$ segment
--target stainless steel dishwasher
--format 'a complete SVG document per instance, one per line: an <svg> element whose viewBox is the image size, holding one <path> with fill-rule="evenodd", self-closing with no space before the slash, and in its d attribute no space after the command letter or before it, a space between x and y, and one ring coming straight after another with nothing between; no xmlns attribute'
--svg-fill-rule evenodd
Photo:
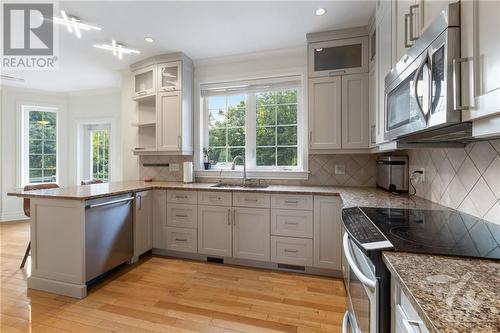
<svg viewBox="0 0 500 333"><path fill-rule="evenodd" d="M131 259L133 255L133 196L131 192L123 195L118 195L102 198L87 200L85 207L85 251L86 281L91 280L125 262Z"/></svg>

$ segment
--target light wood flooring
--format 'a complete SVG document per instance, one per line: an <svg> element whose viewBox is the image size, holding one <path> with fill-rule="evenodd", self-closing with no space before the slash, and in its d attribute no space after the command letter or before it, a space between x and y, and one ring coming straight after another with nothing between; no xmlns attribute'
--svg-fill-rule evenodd
<svg viewBox="0 0 500 333"><path fill-rule="evenodd" d="M30 271L18 269L29 238L29 224L25 222L12 223L0 223L0 266L1 270L0 299L0 332L122 332L212 332L216 333L241 332L341 332L342 319L346 306L345 291L342 280L296 274L160 257L148 256L132 266L120 271L90 290L87 298L80 300L28 289L26 279Z"/></svg>

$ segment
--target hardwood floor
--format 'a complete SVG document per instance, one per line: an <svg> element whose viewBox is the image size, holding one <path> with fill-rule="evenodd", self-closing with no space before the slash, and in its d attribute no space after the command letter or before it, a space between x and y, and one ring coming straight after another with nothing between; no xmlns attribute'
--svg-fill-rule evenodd
<svg viewBox="0 0 500 333"><path fill-rule="evenodd" d="M342 280L296 274L151 256L142 259L137 264L120 271L91 289L87 298L79 300L33 290L26 290L27 271L18 269L29 238L29 224L25 222L13 223L0 223L0 264L1 268L0 309L0 329L1 333L14 332L181 332L208 332L212 333L247 332L341 332L342 319L346 306L345 291Z"/></svg>

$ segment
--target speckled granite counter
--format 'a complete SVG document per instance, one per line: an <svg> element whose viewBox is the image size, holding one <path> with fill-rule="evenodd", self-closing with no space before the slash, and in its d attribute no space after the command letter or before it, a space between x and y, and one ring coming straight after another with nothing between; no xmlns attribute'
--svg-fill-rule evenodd
<svg viewBox="0 0 500 333"><path fill-rule="evenodd" d="M469 333L475 332L488 333L500 332L500 261L439 256L385 251L383 255L383 259L390 271L400 282L403 290L410 300L429 330L432 332Z"/></svg>
<svg viewBox="0 0 500 333"><path fill-rule="evenodd" d="M135 192L153 189L173 189L196 190L225 191L248 191L268 193L301 194L328 195L341 196L343 201L344 207L363 206L397 208L424 208L431 209L443 207L422 198L405 195L397 195L375 188L353 187L309 186L271 185L266 188L214 188L212 183L197 183L187 184L180 182L156 182L127 181L123 182L116 182L79 186L64 187L52 189L29 191L15 191L7 194L11 196L38 198L47 198L77 200L83 200L108 196L130 192Z"/></svg>

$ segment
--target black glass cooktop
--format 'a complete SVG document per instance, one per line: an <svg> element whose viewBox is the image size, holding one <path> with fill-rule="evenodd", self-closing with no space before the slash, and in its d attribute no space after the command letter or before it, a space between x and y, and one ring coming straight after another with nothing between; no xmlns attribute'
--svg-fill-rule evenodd
<svg viewBox="0 0 500 333"><path fill-rule="evenodd" d="M425 253L500 259L500 226L463 213L451 210L390 209L386 208L377 208L359 207L393 245L396 251L418 252Z"/></svg>

